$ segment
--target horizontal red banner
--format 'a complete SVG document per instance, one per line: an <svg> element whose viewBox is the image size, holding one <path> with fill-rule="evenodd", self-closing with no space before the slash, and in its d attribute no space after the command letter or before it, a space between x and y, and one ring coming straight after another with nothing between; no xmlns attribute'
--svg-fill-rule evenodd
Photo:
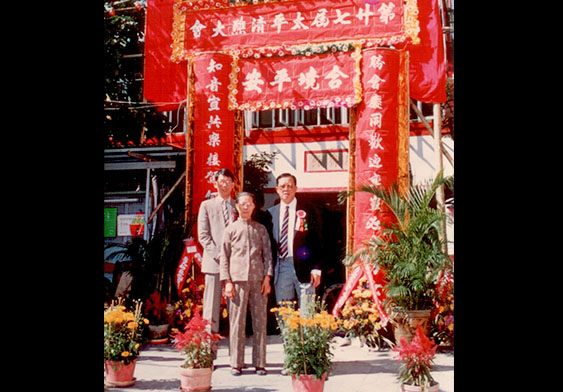
<svg viewBox="0 0 563 392"><path fill-rule="evenodd" d="M230 109L255 110L262 110L278 108L307 109L318 107L326 107L353 106L361 101L362 93L360 83L360 71L359 67L361 56L359 47L355 52L349 53L342 52L325 54L316 56L298 56L281 58L239 59L231 79L230 94Z"/></svg>
<svg viewBox="0 0 563 392"><path fill-rule="evenodd" d="M176 3L173 30L174 47L172 57L173 61L185 60L187 53L216 50L239 50L243 48L254 48L349 40L372 39L384 39L379 44L389 44L403 42L408 38L415 39L417 34L416 5L407 7L410 11L406 13L402 0L375 0L371 1L349 0L302 0L298 1L270 2L232 8L220 8L196 11L184 3Z"/></svg>

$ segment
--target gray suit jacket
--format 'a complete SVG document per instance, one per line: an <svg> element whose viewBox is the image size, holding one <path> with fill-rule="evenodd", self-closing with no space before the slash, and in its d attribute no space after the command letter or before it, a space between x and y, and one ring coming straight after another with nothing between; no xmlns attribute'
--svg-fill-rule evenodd
<svg viewBox="0 0 563 392"><path fill-rule="evenodd" d="M203 254L202 271L204 273L219 274L219 256L221 248L223 234L225 227L220 197L216 196L215 198L203 201L200 206L198 217L198 225L197 229L198 235L198 239L204 250ZM232 221L236 220L236 214L235 201L231 199L230 201L232 209Z"/></svg>

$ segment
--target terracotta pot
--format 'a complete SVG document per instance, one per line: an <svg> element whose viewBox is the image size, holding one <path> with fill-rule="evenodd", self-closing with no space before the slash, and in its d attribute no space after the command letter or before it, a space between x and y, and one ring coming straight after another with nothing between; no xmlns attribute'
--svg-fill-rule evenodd
<svg viewBox="0 0 563 392"><path fill-rule="evenodd" d="M415 386L408 384L403 384L405 383L401 384L401 391L404 392L421 392L423 391L421 386ZM426 391L429 392L439 392L439 384L438 382L434 382L434 384L429 387Z"/></svg>
<svg viewBox="0 0 563 392"><path fill-rule="evenodd" d="M135 383L135 379L133 376L135 368L136 363L136 359L126 365L121 361L114 361L106 360L104 361L105 375L105 383L111 386L130 386Z"/></svg>
<svg viewBox="0 0 563 392"><path fill-rule="evenodd" d="M297 376L292 374L292 384L294 392L322 392L324 389L324 384L328 373L324 373L321 379L316 379L315 375L302 375Z"/></svg>
<svg viewBox="0 0 563 392"><path fill-rule="evenodd" d="M399 345L401 336L403 337L409 342L411 341L416 331L417 325L420 325L427 337L429 333L429 321L431 310L415 310L409 311L401 309L395 308L392 312L391 316L393 320L393 328L395 343Z"/></svg>
<svg viewBox="0 0 563 392"><path fill-rule="evenodd" d="M200 369L180 367L180 381L181 385L180 388L182 391L205 391L211 389L211 383L213 368L204 368Z"/></svg>

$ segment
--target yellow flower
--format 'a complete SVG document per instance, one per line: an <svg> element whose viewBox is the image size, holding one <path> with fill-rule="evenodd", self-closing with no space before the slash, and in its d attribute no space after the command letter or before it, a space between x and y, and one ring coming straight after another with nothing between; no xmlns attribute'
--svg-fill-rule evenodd
<svg viewBox="0 0 563 392"><path fill-rule="evenodd" d="M151 322L146 318L144 318L143 321L145 325L147 325Z"/></svg>
<svg viewBox="0 0 563 392"><path fill-rule="evenodd" d="M299 322L296 321L292 319L289 324L290 329L294 330L298 328L299 326Z"/></svg>
<svg viewBox="0 0 563 392"><path fill-rule="evenodd" d="M222 316L223 318L227 318L228 316L228 312L226 308L224 310L223 308Z"/></svg>
<svg viewBox="0 0 563 392"><path fill-rule="evenodd" d="M131 354L127 351L125 351L121 353L121 356L123 357L127 357Z"/></svg>
<svg viewBox="0 0 563 392"><path fill-rule="evenodd" d="M135 346L136 351L140 346L140 343L137 343Z"/></svg>
<svg viewBox="0 0 563 392"><path fill-rule="evenodd" d="M127 328L128 328L132 330L136 329L138 325L136 322L132 321L127 324Z"/></svg>
<svg viewBox="0 0 563 392"><path fill-rule="evenodd" d="M453 331L454 327L454 325L452 322L447 328L451 331Z"/></svg>

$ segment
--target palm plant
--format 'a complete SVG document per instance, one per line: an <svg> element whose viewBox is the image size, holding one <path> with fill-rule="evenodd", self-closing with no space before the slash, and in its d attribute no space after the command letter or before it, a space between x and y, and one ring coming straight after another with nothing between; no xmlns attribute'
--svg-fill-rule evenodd
<svg viewBox="0 0 563 392"><path fill-rule="evenodd" d="M441 170L432 182L423 186L412 186L402 195L395 184L386 189L365 184L349 192L341 192L338 199L341 203L352 194L356 192L367 192L381 199L395 218L394 222L384 228L381 235L372 237L356 253L345 258L344 263L349 266L359 260L377 265L384 270L387 282L386 288L387 304L407 310L420 310L432 308L436 284L440 272L445 268L451 268L449 257L442 249L442 243L439 238L440 224L446 217L444 212L430 205L438 188L443 185L453 186L453 176L444 177Z"/></svg>

